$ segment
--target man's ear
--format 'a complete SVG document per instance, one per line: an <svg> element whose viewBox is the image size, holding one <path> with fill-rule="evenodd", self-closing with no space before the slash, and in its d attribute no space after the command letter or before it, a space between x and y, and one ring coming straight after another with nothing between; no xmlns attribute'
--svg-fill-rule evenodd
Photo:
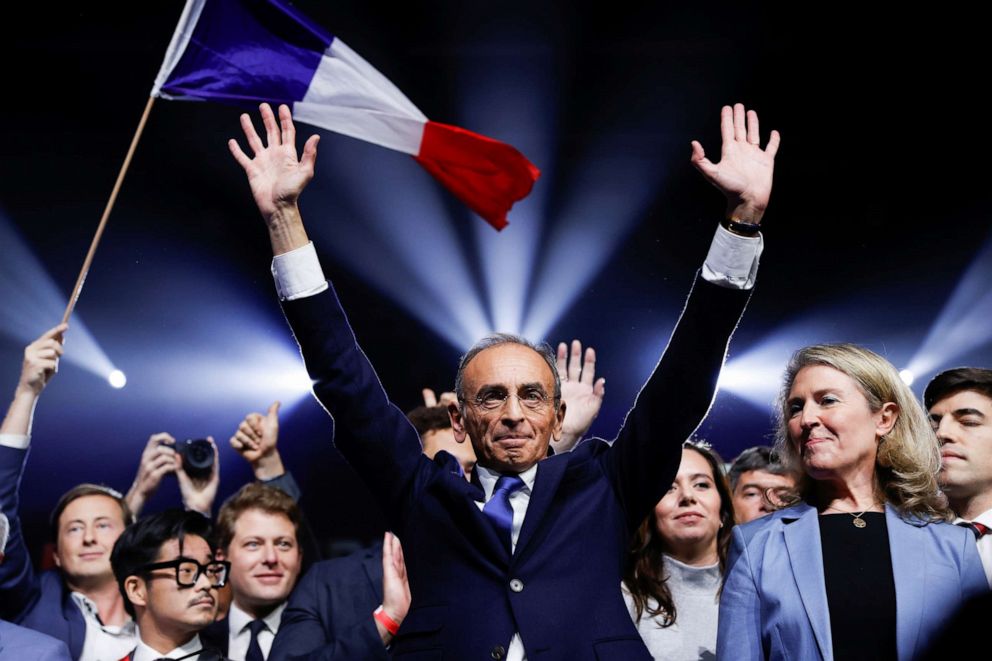
<svg viewBox="0 0 992 661"><path fill-rule="evenodd" d="M147 585L144 579L134 575L127 577L124 582L124 589L128 599L134 606L147 606Z"/></svg>
<svg viewBox="0 0 992 661"><path fill-rule="evenodd" d="M563 428L563 422L565 417L566 405L565 401L561 401L557 411L554 425L552 429L552 437L555 442L557 442L561 439Z"/></svg>
<svg viewBox="0 0 992 661"><path fill-rule="evenodd" d="M214 556L215 560L226 560L226 554L224 550L218 547L214 552Z"/></svg>
<svg viewBox="0 0 992 661"><path fill-rule="evenodd" d="M458 402L449 402L448 407L448 411L455 440L459 443L464 443L467 437L467 433L464 422L464 417L460 408Z"/></svg>

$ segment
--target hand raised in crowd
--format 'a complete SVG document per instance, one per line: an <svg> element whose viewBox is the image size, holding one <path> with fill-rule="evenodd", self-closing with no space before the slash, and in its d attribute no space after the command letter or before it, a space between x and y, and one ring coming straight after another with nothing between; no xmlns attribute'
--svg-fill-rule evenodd
<svg viewBox="0 0 992 661"><path fill-rule="evenodd" d="M277 446L279 426L278 415L280 401L273 402L264 415L257 412L249 413L239 425L235 433L230 439L230 444L252 467L256 480L268 480L284 474L285 470Z"/></svg>
<svg viewBox="0 0 992 661"><path fill-rule="evenodd" d="M179 465L179 459L174 449L175 439L167 433L158 433L150 436L141 456L137 473L131 487L126 495L125 499L134 517L137 518L145 503L159 488L162 478L167 474L175 472Z"/></svg>
<svg viewBox="0 0 992 661"><path fill-rule="evenodd" d="M566 452L572 449L588 431L600 410L605 393L605 378L595 379L596 354L592 347L587 347L583 358L581 342L576 339L571 342L571 353L565 342L559 343L557 350L557 368L561 379L562 401L566 403L566 409L561 439L557 441L552 440L552 446L556 453Z"/></svg>
<svg viewBox="0 0 992 661"><path fill-rule="evenodd" d="M401 624L408 612L411 600L411 595L402 548L399 539L388 531L384 534L382 559L383 579L383 598L382 609L389 618L397 624ZM388 644L393 636L378 619L375 623L384 644Z"/></svg>
<svg viewBox="0 0 992 661"><path fill-rule="evenodd" d="M715 164L708 159L701 144L697 141L692 141L692 164L728 198L728 218L755 224L759 223L769 201L772 187L774 160L780 141L779 133L773 130L764 149L760 148L759 120L755 110L746 111L743 104L738 103L732 107L724 106L721 111L721 127L722 143L720 161Z"/></svg>
<svg viewBox="0 0 992 661"><path fill-rule="evenodd" d="M29 435L35 406L39 396L53 375L57 372L59 359L63 354L62 336L69 326L60 324L45 332L40 337L25 348L21 374L15 392L14 398L0 427L0 433L22 435Z"/></svg>
<svg viewBox="0 0 992 661"><path fill-rule="evenodd" d="M184 468L181 456L177 454L177 460L176 474L183 503L186 508L200 513L210 519L213 505L219 486L219 453L213 438L208 436L206 439L212 447L214 458L210 475L204 478L191 477ZM169 437L175 445L175 440L170 436Z"/></svg>
<svg viewBox="0 0 992 661"><path fill-rule="evenodd" d="M59 359L64 353L62 337L67 328L67 324L60 324L47 331L25 348L23 365L18 385L18 391L30 393L36 396L40 394L51 378L57 372Z"/></svg>
<svg viewBox="0 0 992 661"><path fill-rule="evenodd" d="M297 206L298 197L314 175L314 167L319 136L313 135L306 141L301 159L297 155L295 129L289 108L280 104L278 124L269 104L264 103L259 106L266 137L265 145L257 133L249 115L241 114L240 121L245 137L254 157L247 156L235 139L229 140L228 145L233 157L245 171L256 203L269 228L274 251L278 254L306 245L308 241Z"/></svg>
<svg viewBox="0 0 992 661"><path fill-rule="evenodd" d="M441 406L446 407L451 403L457 403L457 395L453 392L442 392L439 400L433 389L425 388L422 390L422 394L424 401L424 406L431 407Z"/></svg>

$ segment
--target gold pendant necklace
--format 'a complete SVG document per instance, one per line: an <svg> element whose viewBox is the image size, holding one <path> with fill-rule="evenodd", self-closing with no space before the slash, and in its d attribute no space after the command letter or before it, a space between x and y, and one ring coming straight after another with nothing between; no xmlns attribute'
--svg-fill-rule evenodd
<svg viewBox="0 0 992 661"><path fill-rule="evenodd" d="M860 517L869 510L866 510L858 514L850 513L854 517L852 522L854 526L860 529L866 527L867 523Z"/></svg>

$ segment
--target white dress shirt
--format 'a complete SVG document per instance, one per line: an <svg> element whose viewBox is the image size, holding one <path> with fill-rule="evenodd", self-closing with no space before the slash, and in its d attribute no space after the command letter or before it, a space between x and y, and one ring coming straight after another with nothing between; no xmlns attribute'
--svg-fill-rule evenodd
<svg viewBox="0 0 992 661"><path fill-rule="evenodd" d="M754 284L760 255L763 249L763 240L760 234L755 237L742 237L718 226L708 254L701 272L703 278L720 286L737 289L750 289ZM271 268L280 300L293 300L318 294L329 288L312 242L305 246L274 257ZM525 516L537 470L536 465L520 475L526 485L510 495L510 503L513 510L513 522L511 532L511 542L514 549ZM510 642L505 661L526 661L523 644L519 633L515 633ZM474 470L478 471L480 481L486 492L486 502L491 496L499 475L477 465ZM477 503L481 510L485 503Z"/></svg>
<svg viewBox="0 0 992 661"><path fill-rule="evenodd" d="M254 618L232 602L228 617L229 636L227 657L233 661L244 661L246 656L251 637L249 626ZM286 606L286 601L262 619L267 627L258 633L258 642L264 659L268 658L275 636L278 631L282 613Z"/></svg>
<svg viewBox="0 0 992 661"><path fill-rule="evenodd" d="M71 599L82 613L86 628L84 642L79 661L116 661L127 655L134 648L137 641L136 627L134 621L130 619L121 626L115 626L105 625L100 621L96 604L82 593L76 592L70 592Z"/></svg>
<svg viewBox="0 0 992 661"><path fill-rule="evenodd" d="M151 648L142 641L140 641L140 632L137 646L134 654L133 661L154 661L165 658L170 659L182 659L185 661L198 661L202 647L199 636L195 635L189 642L174 649L167 653L161 653Z"/></svg>
<svg viewBox="0 0 992 661"><path fill-rule="evenodd" d="M992 533L985 535L977 541L977 547L990 588L992 588ZM982 513L978 516L970 521L959 517L955 519L954 523L971 522L980 523L992 530L992 508Z"/></svg>

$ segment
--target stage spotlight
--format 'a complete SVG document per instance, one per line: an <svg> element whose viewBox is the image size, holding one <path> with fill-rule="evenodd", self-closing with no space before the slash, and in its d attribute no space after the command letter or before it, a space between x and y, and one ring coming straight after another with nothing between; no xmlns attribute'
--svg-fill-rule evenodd
<svg viewBox="0 0 992 661"><path fill-rule="evenodd" d="M475 244L487 296L488 312L495 331L520 334L524 325L524 313L535 265L538 260L547 207L547 195L554 180L554 147L556 107L554 58L549 46L538 46L545 38L534 25L497 23L479 31L486 36L473 44L471 55L461 59L458 98L460 102L459 124L514 145L543 171L531 193L512 208L509 226L497 234L485 223L472 221Z"/></svg>
<svg viewBox="0 0 992 661"><path fill-rule="evenodd" d="M314 181L308 197L310 208L322 209L325 221L311 225L320 253L328 254L388 296L459 350L464 350L493 328L483 307L483 300L470 269L466 251L459 241L436 182L405 155L340 136L326 133L325 138L332 143L324 152L332 163L321 170L325 174Z"/></svg>
<svg viewBox="0 0 992 661"><path fill-rule="evenodd" d="M116 389L122 389L127 383L126 375L119 369L114 369L108 376L108 381L111 386Z"/></svg>
<svg viewBox="0 0 992 661"><path fill-rule="evenodd" d="M915 377L913 372L908 369L903 369L899 371L899 375L903 382L908 386L912 386Z"/></svg>
<svg viewBox="0 0 992 661"><path fill-rule="evenodd" d="M939 316L931 327L925 340L906 368L920 375L933 373L943 368L953 366L955 360L975 350L992 341L992 324L988 323L992 315L992 289L988 286L992 278L992 237L986 242L947 300Z"/></svg>
<svg viewBox="0 0 992 661"><path fill-rule="evenodd" d="M0 263L0 331L22 345L28 344L49 328L56 325L62 318L67 302L65 293L59 289L11 221L0 211L0 243L3 247L3 259ZM79 313L75 312L69 322L70 328L66 335L66 351L62 359L103 378L115 369L113 364L88 330Z"/></svg>

